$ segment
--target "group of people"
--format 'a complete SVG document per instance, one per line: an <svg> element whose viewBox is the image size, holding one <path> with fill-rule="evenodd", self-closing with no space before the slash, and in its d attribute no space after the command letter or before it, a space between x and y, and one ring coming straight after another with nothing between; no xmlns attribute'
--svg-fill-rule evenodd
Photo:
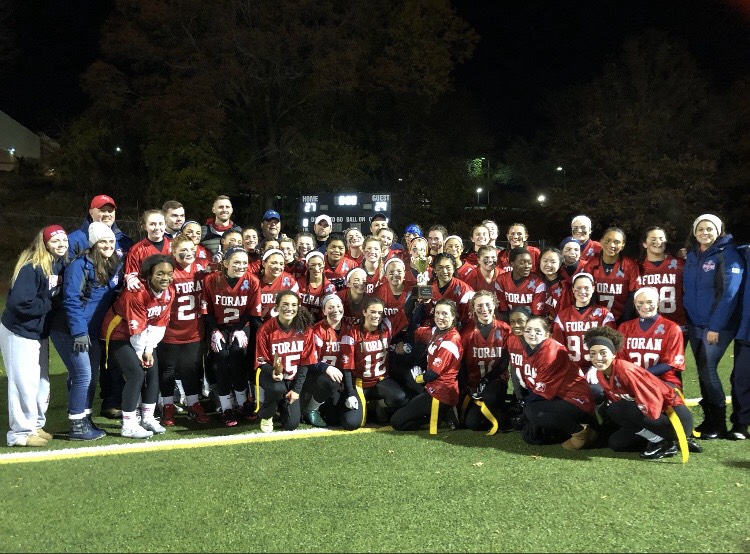
<svg viewBox="0 0 750 554"><path fill-rule="evenodd" d="M559 246L541 250L529 244L525 225L508 225L506 248L498 245L498 225L488 219L474 226L467 242L438 224L426 230L410 223L400 240L382 213L373 216L367 237L356 227L335 234L330 216L318 215L313 233L283 234L280 214L268 209L258 229L234 224L231 199L219 195L212 205L213 216L203 224L186 219L184 207L176 200L142 214L143 239L135 243L117 227L115 199L101 194L92 199L84 225L69 234L57 224L43 228L17 261L0 329L0 345L8 378L9 429L6 442L11 446L45 446L53 437L44 428L49 394L49 338L67 368L69 439L90 441L106 435L91 417L96 391L100 387L101 416L122 420L121 436L141 440L166 431L181 416L206 425L213 410L224 427L258 421L262 432L296 429L300 423L356 429L372 421L405 430L466 427L489 432L519 430L525 442L579 449L602 443L617 451L636 450L649 459L702 451L697 439L747 439L750 412L750 293L745 286L745 249L736 247L717 216L705 213L694 220L685 256L670 256L663 228L645 229L639 260L622 256L626 238L622 228L608 227L597 242L591 238L591 220L582 214L571 221L571 233ZM695 428L681 391L687 340L697 364L704 418ZM734 339L731 429L727 427L725 395L717 365Z"/></svg>

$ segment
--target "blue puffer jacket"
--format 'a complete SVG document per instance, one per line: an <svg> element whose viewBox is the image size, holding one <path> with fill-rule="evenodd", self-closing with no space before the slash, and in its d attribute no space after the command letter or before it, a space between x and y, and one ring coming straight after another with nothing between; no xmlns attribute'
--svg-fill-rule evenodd
<svg viewBox="0 0 750 554"><path fill-rule="evenodd" d="M78 337L88 334L92 340L98 339L102 320L122 287L122 263L114 276L104 285L98 284L96 277L94 263L86 256L79 256L65 269L63 291L63 307L71 337Z"/></svg>
<svg viewBox="0 0 750 554"><path fill-rule="evenodd" d="M736 332L739 322L740 310L736 309L740 299L740 291L744 276L744 264L731 236L718 237L714 244L702 253L697 247L689 250L683 272L684 306L689 324L717 332L724 331Z"/></svg>
<svg viewBox="0 0 750 554"><path fill-rule="evenodd" d="M81 226L78 230L72 232L68 235L69 249L69 257L72 258L76 257L89 248L88 235L88 229L92 219L87 217L83 222ZM115 250L122 260L134 243L132 239L126 235L118 228L115 222L111 228L116 238Z"/></svg>

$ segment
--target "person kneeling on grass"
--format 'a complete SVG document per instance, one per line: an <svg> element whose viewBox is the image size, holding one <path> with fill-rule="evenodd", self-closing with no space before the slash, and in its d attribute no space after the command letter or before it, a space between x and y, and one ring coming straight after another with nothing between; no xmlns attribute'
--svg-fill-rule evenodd
<svg viewBox="0 0 750 554"><path fill-rule="evenodd" d="M415 430L425 423L430 422L430 434L436 434L440 409L455 409L459 396L459 388L457 379L463 352L460 335L456 327L458 320L458 314L455 302L443 298L435 304L433 315L435 328L421 327L415 331L415 341L427 343L427 369L423 372L417 368L414 369L414 378L417 383L424 384L424 391L411 399L407 405L399 409L391 418L391 426L398 431Z"/></svg>
<svg viewBox="0 0 750 554"><path fill-rule="evenodd" d="M549 336L549 326L545 318L533 315L527 321L522 337L511 336L507 342L513 367L517 368L519 385L527 390L524 399L524 414L527 420L522 430L522 437L528 444L550 444L562 442L563 449L580 449L591 444L598 436L592 427L595 404L592 393L576 364L571 361L564 346Z"/></svg>
<svg viewBox="0 0 750 554"><path fill-rule="evenodd" d="M657 459L674 456L679 451L676 444L677 434L667 415L671 408L678 417L687 438L691 436L694 420L678 391L645 369L630 362L616 357L623 344L623 336L617 331L608 327L597 327L589 330L584 337L593 367L587 375L588 382L602 386L606 399L606 415L620 427L608 438L611 450L622 451L642 450L640 456L646 459ZM702 448L690 437L687 445L691 452L702 452Z"/></svg>
<svg viewBox="0 0 750 554"><path fill-rule="evenodd" d="M259 328L256 338L256 355L259 374L256 383L263 391L263 402L259 409L260 425L261 432L268 433L273 432L273 418L278 408L284 430L296 430L301 420L301 410L299 396L305 383L309 366L318 362L312 331L313 317L300 303L298 295L291 291L282 291L276 296L275 307L279 315L267 321Z"/></svg>
<svg viewBox="0 0 750 554"><path fill-rule="evenodd" d="M125 381L122 396L123 418L121 432L122 437L140 439L149 438L155 433L160 434L165 432L165 428L155 419L154 412L159 393L159 379L157 355L155 349L164 336L170 317L170 311L175 295L173 280L174 260L160 253L143 259L140 272L141 286L135 290L126 289L107 313L102 324L102 334L105 338L109 364L115 362L122 371ZM140 396L142 400L141 407L142 412L140 424L135 416Z"/></svg>

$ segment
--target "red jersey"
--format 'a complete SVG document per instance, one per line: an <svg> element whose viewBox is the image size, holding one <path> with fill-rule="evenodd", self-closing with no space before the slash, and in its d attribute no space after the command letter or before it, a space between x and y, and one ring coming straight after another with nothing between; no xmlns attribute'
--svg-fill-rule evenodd
<svg viewBox="0 0 750 554"><path fill-rule="evenodd" d="M564 346L552 338L547 338L532 354L528 354L522 343L519 345L522 352L521 358L514 361L514 365L521 368L519 377L523 386L531 392L548 400L556 398L561 398L589 414L593 414L595 406L592 393L585 379L580 373L578 366L571 361ZM514 335L509 338L509 343L522 342ZM517 347L511 353L511 358L519 356Z"/></svg>
<svg viewBox="0 0 750 554"><path fill-rule="evenodd" d="M658 419L668 406L684 405L678 392L663 381L646 370L628 361L617 358L612 362L610 377L606 377L603 372L593 371L589 373L589 381L601 385L607 398L614 402L622 400L634 401L643 414L652 419Z"/></svg>
<svg viewBox="0 0 750 554"><path fill-rule="evenodd" d="M600 242L590 239L585 243L581 244L580 251L581 252L580 259L586 262L595 258L598 257L602 250L602 247Z"/></svg>
<svg viewBox="0 0 750 554"><path fill-rule="evenodd" d="M390 285L386 282L384 282L375 289L373 296L374 296L384 301L384 315L387 317L392 317L399 312L403 312L406 304L412 293L412 289L405 286L402 292L397 297L392 291Z"/></svg>
<svg viewBox="0 0 750 554"><path fill-rule="evenodd" d="M582 313L572 304L559 312L553 324L553 338L566 346L570 359L581 369L585 371L591 367L589 351L583 340L585 333L592 328L604 326L615 328L615 319L607 308L592 303Z"/></svg>
<svg viewBox="0 0 750 554"><path fill-rule="evenodd" d="M465 263L468 263L475 267L479 266L478 265L478 255L476 250L473 250L465 254L464 254L462 258Z"/></svg>
<svg viewBox="0 0 750 554"><path fill-rule="evenodd" d="M467 325L471 319L470 308L470 302L474 295L474 291L469 285L453 276L444 292L440 292L437 281L432 283L432 299L424 304L424 313L421 326L433 327L433 313L436 302L442 299L452 300L456 303L459 319L463 327Z"/></svg>
<svg viewBox="0 0 750 554"><path fill-rule="evenodd" d="M344 320L351 325L360 325L363 320L363 306L366 295L363 295L362 299L358 302L354 303L348 293L349 289L348 288L344 288L336 292L342 302L344 309Z"/></svg>
<svg viewBox="0 0 750 554"><path fill-rule="evenodd" d="M579 259L577 263L573 266L567 266L563 264L560 268L560 273L568 282L572 284L572 280L573 276L577 274L585 271L586 267L586 260Z"/></svg>
<svg viewBox="0 0 750 554"><path fill-rule="evenodd" d="M228 283L223 271L208 273L203 282L201 310L204 315L211 315L218 326L229 325L238 326L253 316L261 316L260 284L257 278L248 271L241 277L237 281L233 287Z"/></svg>
<svg viewBox="0 0 750 554"><path fill-rule="evenodd" d="M325 263L324 276L329 279L346 278L349 271L358 265L353 265L351 259L344 254L335 267L331 266L326 256Z"/></svg>
<svg viewBox="0 0 750 554"><path fill-rule="evenodd" d="M261 316L264 321L272 317L278 316L275 309L275 304L278 293L289 290L298 293L299 287L295 279L284 270L275 280L270 283L266 283L262 280L260 280Z"/></svg>
<svg viewBox="0 0 750 554"><path fill-rule="evenodd" d="M196 245L196 254L195 252L196 259L194 263L197 263L200 267L200 269L207 270L212 259L212 256L205 247L199 244L200 245Z"/></svg>
<svg viewBox="0 0 750 554"><path fill-rule="evenodd" d="M418 271L410 266L408 259L405 263L406 268L405 272L404 281L404 287L410 289L416 285L417 285L417 277ZM432 278L432 267L427 266L426 270L428 283Z"/></svg>
<svg viewBox="0 0 750 554"><path fill-rule="evenodd" d="M167 344L186 344L200 341L203 337L204 326L201 311L202 282L205 275L200 269L198 263L194 261L187 270L175 265L173 273L175 292L175 298L172 305L170 319L163 342Z"/></svg>
<svg viewBox="0 0 750 554"><path fill-rule="evenodd" d="M683 334L678 325L662 316L658 315L653 323L645 332L641 329L640 318L624 322L618 329L625 339L623 349L618 353L618 357L628 360L641 367L647 369L659 363L665 363L673 367L657 377L663 380L673 384L678 388L682 389L682 384L676 372L683 372L685 363L684 353Z"/></svg>
<svg viewBox="0 0 750 554"><path fill-rule="evenodd" d="M284 380L294 380L299 366L305 366L317 363L318 359L314 341L312 327L306 328L302 333L291 329L286 330L279 324L278 318L274 317L262 324L256 334L256 361L258 366L267 363L273 365L276 357L281 359L284 375Z"/></svg>
<svg viewBox="0 0 750 554"><path fill-rule="evenodd" d="M162 249L158 250L151 241L146 238L143 239L130 248L126 256L124 270L125 275L134 274L140 275L141 266L143 261L149 256L158 254L171 255L171 240L165 236L163 240Z"/></svg>
<svg viewBox="0 0 750 554"><path fill-rule="evenodd" d="M112 320L118 315L121 319L110 333L109 340L129 340L131 336L143 333L148 326L165 327L169 324L171 307L176 293L172 285L166 290L161 292L158 296L154 294L149 285L142 281L142 286L137 292L124 289L113 305L108 311L103 320L100 330L102 337L107 337L107 331Z"/></svg>
<svg viewBox="0 0 750 554"><path fill-rule="evenodd" d="M589 260L586 266L586 271L594 277L597 296L599 304L607 307L612 313L616 320L622 316L630 292L634 292L638 287L639 268L636 261L630 258L623 257L614 263L608 275L605 271L601 255Z"/></svg>
<svg viewBox="0 0 750 554"><path fill-rule="evenodd" d="M296 260L292 262L285 265L285 271L291 275L299 282L307 273L307 269L306 264L304 260Z"/></svg>
<svg viewBox="0 0 750 554"><path fill-rule="evenodd" d="M366 331L362 325L350 326L346 335L342 335L341 340L342 345L346 344L354 349L354 367L352 371L354 379L361 379L363 388L372 388L381 380L387 377L389 348L392 338L406 325L405 316L402 316L399 326L395 326L389 318L384 318L383 323L378 330L372 332Z"/></svg>
<svg viewBox="0 0 750 554"><path fill-rule="evenodd" d="M545 312L549 321L553 321L560 311L574 303L571 284L564 277L559 277L553 281L546 280L546 277L542 276L546 288L545 297Z"/></svg>
<svg viewBox="0 0 750 554"><path fill-rule="evenodd" d="M372 275L368 273L363 262L360 267L364 270L367 275L366 282L366 289L365 293L369 295L373 294L375 289L384 281L381 275L381 269L379 266L376 270Z"/></svg>
<svg viewBox="0 0 750 554"><path fill-rule="evenodd" d="M544 315L545 311L546 295L546 287L543 280L539 275L532 273L526 278L517 283L512 279L512 273L501 273L496 280L496 292L498 299L498 309L499 313L508 312L515 307L520 306L524 306L528 307L533 315Z"/></svg>
<svg viewBox="0 0 750 554"><path fill-rule="evenodd" d="M461 340L463 351L463 357L467 378L467 384L472 390L476 388L481 378L493 370L500 362L503 356L507 357L506 346L509 337L512 333L510 326L506 323L499 320L495 320L489 324L491 325L488 336L485 340L477 326L477 322L473 321L461 331ZM501 377L504 381L508 381L508 372L506 368Z"/></svg>
<svg viewBox="0 0 750 554"><path fill-rule="evenodd" d="M318 361L333 366L342 371L348 370L351 371L354 367L354 345L347 343L343 345L340 338L351 334L350 325L342 320L341 327L338 331L332 328L326 319L315 324L312 329Z"/></svg>
<svg viewBox="0 0 750 554"><path fill-rule="evenodd" d="M321 301L326 295L336 293L336 288L329 280L324 277L321 285L313 286L308 282L306 276L297 282L299 289L298 293L300 297L301 304L309 310L317 321L323 319L322 311L320 305Z"/></svg>
<svg viewBox="0 0 750 554"><path fill-rule="evenodd" d="M469 275L473 272L478 270L477 266L467 262L463 262L463 263L456 271L455 277L465 282L467 281Z"/></svg>
<svg viewBox="0 0 750 554"><path fill-rule="evenodd" d="M686 317L683 304L682 274L685 260L668 255L664 261L656 263L644 259L640 264L640 275L638 279L639 287L649 286L656 288L659 292L659 313L683 327L687 325Z"/></svg>
<svg viewBox="0 0 750 554"><path fill-rule="evenodd" d="M439 374L437 379L425 384L425 390L428 394L442 403L453 407L458 403L459 395L459 388L457 379L462 357L463 349L459 332L454 328L441 334L437 329L421 328L415 331L415 341L424 343L428 343L427 352L427 369Z"/></svg>
<svg viewBox="0 0 750 554"><path fill-rule="evenodd" d="M484 276L480 268L476 268L476 270L469 273L464 281L467 284L476 292L483 290L497 294L495 283L500 271L495 270L493 277L488 281Z"/></svg>

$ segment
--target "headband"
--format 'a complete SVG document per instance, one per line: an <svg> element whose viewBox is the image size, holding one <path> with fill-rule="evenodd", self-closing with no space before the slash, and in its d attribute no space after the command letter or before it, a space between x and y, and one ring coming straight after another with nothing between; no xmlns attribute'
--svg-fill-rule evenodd
<svg viewBox="0 0 750 554"><path fill-rule="evenodd" d="M659 299L659 291L654 287L644 287L637 289L634 295L634 299L642 294L647 294L654 302L654 303L658 305Z"/></svg>
<svg viewBox="0 0 750 554"><path fill-rule="evenodd" d="M595 281L594 277L590 273L584 272L580 272L576 274L571 278L571 283L573 283L580 277L584 277L590 280L593 286L594 284L595 286Z"/></svg>
<svg viewBox="0 0 750 554"><path fill-rule="evenodd" d="M463 243L462 238L456 235L451 235L447 237L446 237L443 243L444 244L448 242L446 241L453 239L458 240L462 247L463 247Z"/></svg>
<svg viewBox="0 0 750 554"><path fill-rule="evenodd" d="M312 250L306 255L304 259L305 263L309 263L310 259L313 257L317 256L321 257L321 259L325 260L325 257L323 253L317 250Z"/></svg>
<svg viewBox="0 0 750 554"><path fill-rule="evenodd" d="M367 279L367 274L365 270L361 268L358 267L353 269L347 274L346 279L346 285L348 286L350 281L354 274L358 272L362 272L364 275L365 279Z"/></svg>
<svg viewBox="0 0 750 554"><path fill-rule="evenodd" d="M586 344L590 350L592 346L599 345L607 347L613 354L617 352L616 351L614 344L611 340L606 337L602 336L597 336L590 339L591 340L586 340Z"/></svg>
<svg viewBox="0 0 750 554"><path fill-rule="evenodd" d="M274 254L278 254L284 257L284 254L280 249L272 248L263 253L262 260L262 261L266 261L267 258Z"/></svg>
<svg viewBox="0 0 750 554"><path fill-rule="evenodd" d="M320 302L321 309L324 309L327 302L336 298L341 299L338 295L334 293L330 293L325 296L321 299L321 304Z"/></svg>

